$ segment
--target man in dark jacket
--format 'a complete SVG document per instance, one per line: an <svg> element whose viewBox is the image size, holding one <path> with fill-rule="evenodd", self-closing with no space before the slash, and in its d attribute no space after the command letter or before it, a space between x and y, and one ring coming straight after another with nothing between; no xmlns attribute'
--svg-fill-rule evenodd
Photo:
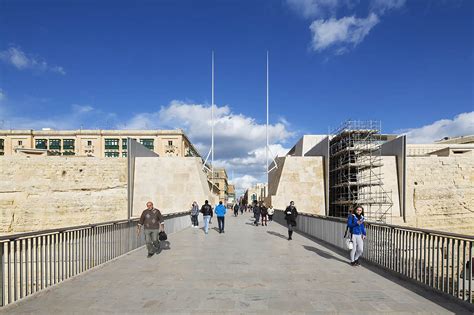
<svg viewBox="0 0 474 315"><path fill-rule="evenodd" d="M211 218L213 214L213 212L212 207L208 204L208 200L205 200L205 204L201 207L201 212L203 215L204 224L204 228L205 234L208 234L209 224Z"/></svg>
<svg viewBox="0 0 474 315"><path fill-rule="evenodd" d="M238 215L239 207L238 203L235 203L234 207L233 208L234 212L234 216L237 217Z"/></svg>
<svg viewBox="0 0 474 315"><path fill-rule="evenodd" d="M156 253L158 253L160 249L159 232L164 230L164 219L161 213L158 209L154 208L153 203L150 201L146 203L147 209L143 211L138 223L137 228L137 235L139 235L142 225L145 230L145 237L146 245L148 252L148 258L152 257Z"/></svg>
<svg viewBox="0 0 474 315"><path fill-rule="evenodd" d="M288 233L288 240L292 240L293 229L296 225L296 219L298 215L297 209L294 205L294 201L291 201L289 206L286 208L285 213L285 220L287 221Z"/></svg>
<svg viewBox="0 0 474 315"><path fill-rule="evenodd" d="M254 215L255 220L254 223L257 227L260 218L261 210L255 199L253 202L253 210L252 208Z"/></svg>

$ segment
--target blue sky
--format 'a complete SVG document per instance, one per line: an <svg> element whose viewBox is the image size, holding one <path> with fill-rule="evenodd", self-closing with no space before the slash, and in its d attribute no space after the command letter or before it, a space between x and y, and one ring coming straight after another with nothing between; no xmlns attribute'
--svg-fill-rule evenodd
<svg viewBox="0 0 474 315"><path fill-rule="evenodd" d="M220 109L216 154L220 164L233 171L241 186L261 179L262 152L265 115L265 53L270 50L270 95L273 150L280 155L304 133L323 133L348 118L381 120L384 132L407 132L414 142L427 142L441 137L474 133L473 61L474 5L473 1L345 0L220 1L18 1L7 0L0 3L0 128L135 128L184 128L204 156L207 152L209 140L206 131L210 100L210 58L212 49L216 55L216 104Z"/></svg>

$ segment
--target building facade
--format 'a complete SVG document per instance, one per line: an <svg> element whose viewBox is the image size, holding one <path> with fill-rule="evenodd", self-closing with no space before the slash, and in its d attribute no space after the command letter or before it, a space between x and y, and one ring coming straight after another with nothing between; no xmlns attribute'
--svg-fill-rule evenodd
<svg viewBox="0 0 474 315"><path fill-rule="evenodd" d="M17 154L77 156L110 157L127 157L127 138L133 138L162 157L170 156L181 157L200 156L199 154L182 130L77 130L63 131L47 129L41 130L0 130L0 156L9 156Z"/></svg>
<svg viewBox="0 0 474 315"><path fill-rule="evenodd" d="M222 201L225 205L228 201L229 195L229 188L228 177L225 169L223 168L214 168L214 173L210 172L207 173L208 179L212 182L214 186L219 192L219 201Z"/></svg>

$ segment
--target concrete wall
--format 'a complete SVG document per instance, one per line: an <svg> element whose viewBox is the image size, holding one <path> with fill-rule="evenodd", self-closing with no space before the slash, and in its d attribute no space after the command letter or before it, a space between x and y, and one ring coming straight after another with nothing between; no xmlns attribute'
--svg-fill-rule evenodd
<svg viewBox="0 0 474 315"><path fill-rule="evenodd" d="M211 195L205 174L202 170L201 158L185 157L176 157L172 158L164 157L137 157L135 160L135 182L133 202L133 211L132 215L135 217L140 216L142 212L146 207L146 201L153 201L156 208L160 209L164 213L170 213L190 210L193 201L197 201L199 205L203 204L205 199L211 200Z"/></svg>
<svg viewBox="0 0 474 315"><path fill-rule="evenodd" d="M270 176L270 201L275 209L285 209L291 200L295 201L295 205L299 211L307 213L325 214L325 199L324 176L324 166L322 157L302 157L289 156L282 158L285 162L277 161L280 169Z"/></svg>
<svg viewBox="0 0 474 315"><path fill-rule="evenodd" d="M430 157L407 157L407 185L406 189L407 223L411 226L433 229L465 234L474 235L474 157L455 156L447 157L428 156Z"/></svg>
<svg viewBox="0 0 474 315"><path fill-rule="evenodd" d="M16 156L0 158L0 233L4 234L57 228L123 219L127 217L127 163L125 159L74 157L26 157Z"/></svg>

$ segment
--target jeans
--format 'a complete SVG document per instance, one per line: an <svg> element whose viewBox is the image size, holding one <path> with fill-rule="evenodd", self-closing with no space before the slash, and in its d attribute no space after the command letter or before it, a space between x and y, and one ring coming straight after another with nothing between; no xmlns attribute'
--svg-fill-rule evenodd
<svg viewBox="0 0 474 315"><path fill-rule="evenodd" d="M352 236L353 248L350 254L351 262L353 262L359 259L363 252L363 242L362 235L358 235L354 234Z"/></svg>
<svg viewBox="0 0 474 315"><path fill-rule="evenodd" d="M146 246L149 254L154 254L158 252L160 248L159 233L160 229L145 229L145 236Z"/></svg>
<svg viewBox="0 0 474 315"><path fill-rule="evenodd" d="M255 221L254 224L258 225L259 220L260 218L260 214L255 214L254 217L255 217Z"/></svg>
<svg viewBox="0 0 474 315"><path fill-rule="evenodd" d="M262 221L261 219L262 223L263 226L264 222L266 225L267 221L267 215L266 214L262 214L261 217Z"/></svg>
<svg viewBox="0 0 474 315"><path fill-rule="evenodd" d="M272 221L273 215L268 215L269 221Z"/></svg>
<svg viewBox="0 0 474 315"><path fill-rule="evenodd" d="M205 216L203 217L204 221L204 230L206 234L208 233L209 225L209 223L211 216Z"/></svg>
<svg viewBox="0 0 474 315"><path fill-rule="evenodd" d="M198 215L192 215L191 218L193 227L194 226L198 226L199 224L198 219Z"/></svg>
<svg viewBox="0 0 474 315"><path fill-rule="evenodd" d="M224 221L225 217L221 216L223 217L217 217L218 222L219 232L223 232L224 230Z"/></svg>

